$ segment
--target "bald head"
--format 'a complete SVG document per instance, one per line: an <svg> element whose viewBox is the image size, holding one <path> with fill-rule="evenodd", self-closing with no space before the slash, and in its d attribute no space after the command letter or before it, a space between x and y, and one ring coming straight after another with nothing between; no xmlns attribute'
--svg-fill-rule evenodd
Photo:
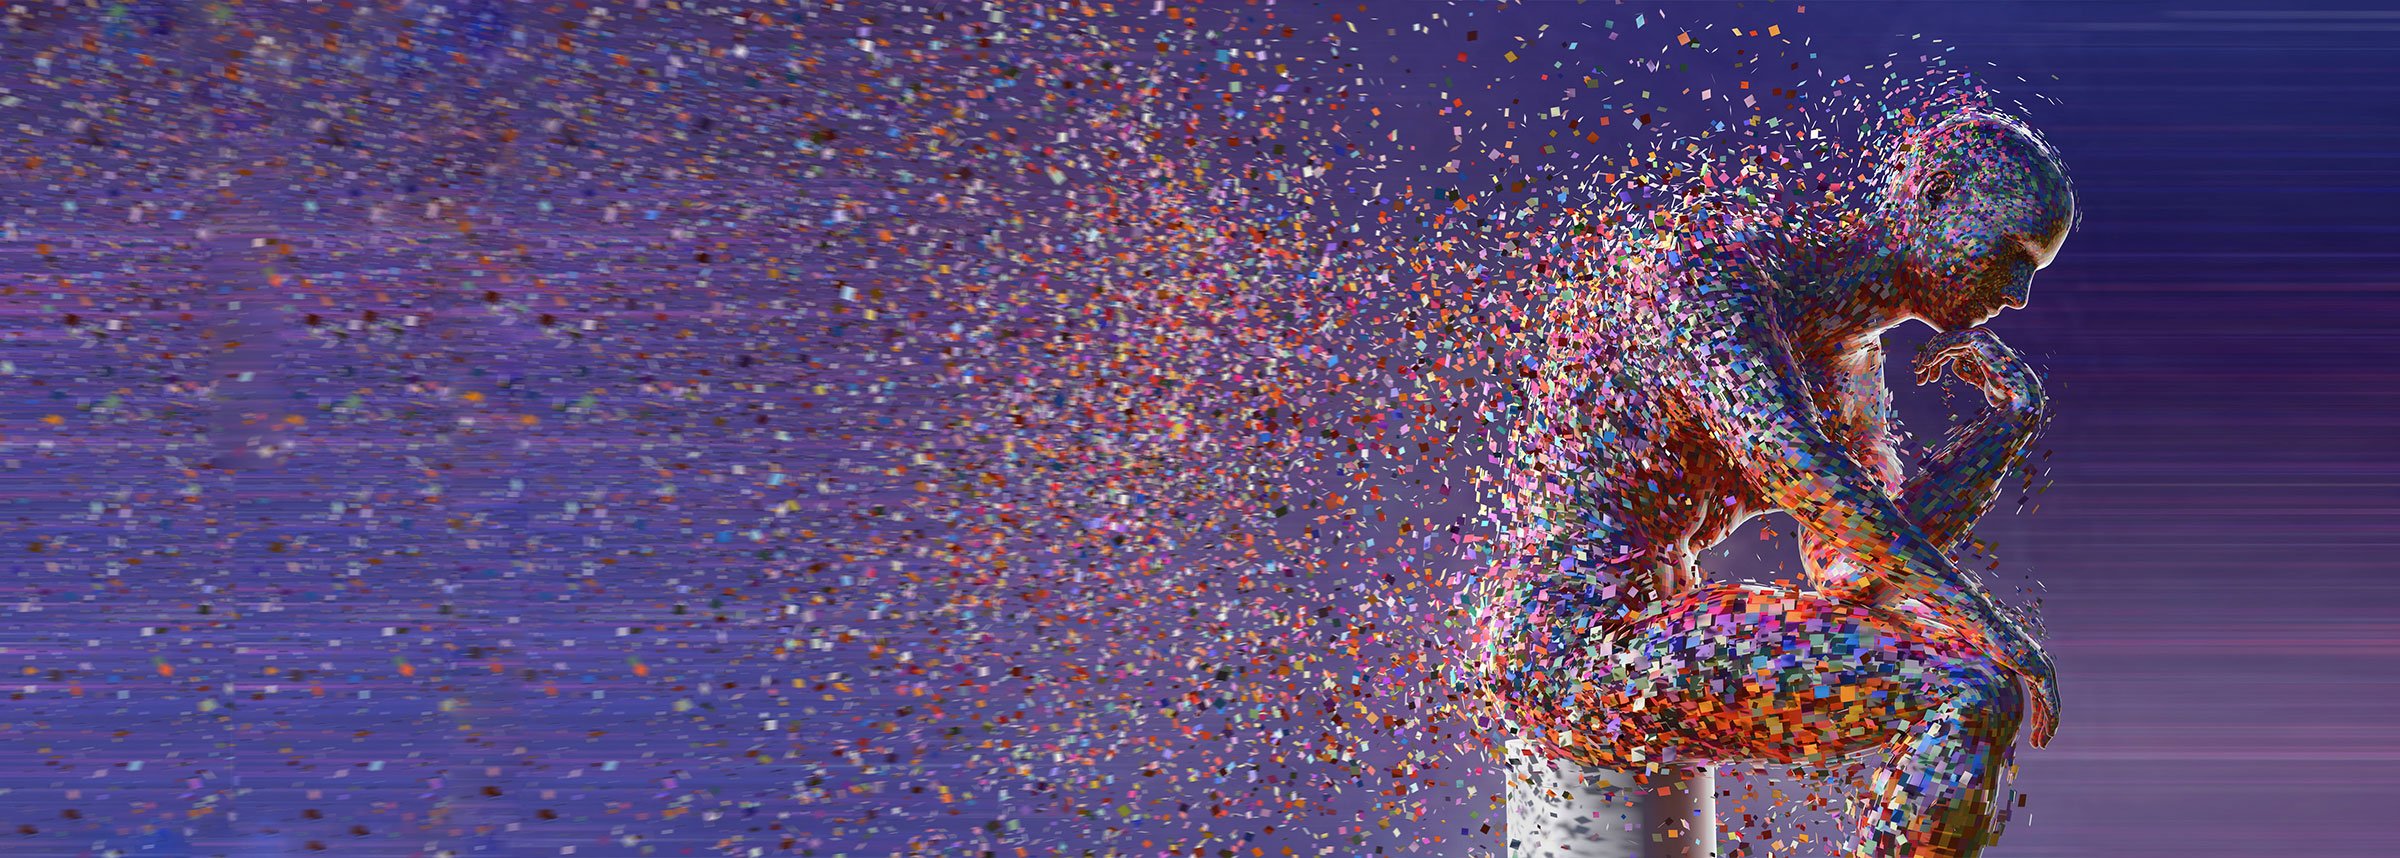
<svg viewBox="0 0 2400 858"><path fill-rule="evenodd" d="M2075 220L2075 197L2057 152L2020 122L1996 114L1968 111L1912 133L1895 151L1885 173L1883 196L1902 260L1900 284L1916 316L1945 331L1977 325L2006 308L2025 306L2033 273L2054 260Z"/></svg>

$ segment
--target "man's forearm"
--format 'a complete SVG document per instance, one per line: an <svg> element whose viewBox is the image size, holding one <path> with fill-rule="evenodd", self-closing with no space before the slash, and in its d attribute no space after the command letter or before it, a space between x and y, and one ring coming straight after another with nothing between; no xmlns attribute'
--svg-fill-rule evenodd
<svg viewBox="0 0 2400 858"><path fill-rule="evenodd" d="M1904 486L1900 506L1942 554L1953 552L1972 532L1972 526L1998 498L2002 482L2022 465L2033 442L2048 419L2039 407L2022 410L1990 408L1974 422L1955 431Z"/></svg>

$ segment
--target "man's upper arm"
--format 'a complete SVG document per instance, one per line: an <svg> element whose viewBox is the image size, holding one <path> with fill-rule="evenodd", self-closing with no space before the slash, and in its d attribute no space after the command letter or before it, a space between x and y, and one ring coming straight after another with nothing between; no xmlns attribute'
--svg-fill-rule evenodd
<svg viewBox="0 0 2400 858"><path fill-rule="evenodd" d="M1878 472L1863 466L1827 429L1802 385L1800 373L1763 299L1754 289L1730 287L1682 297L1672 315L1684 323L1685 340L1677 350L1677 387L1686 406L1757 490L1796 518L1802 526L1865 569L1931 576L1910 590L1949 578L1949 563L1901 513Z"/></svg>
<svg viewBox="0 0 2400 858"><path fill-rule="evenodd" d="M1875 482L1895 503L1903 515L1939 547L1945 545L1912 503L1892 432L1891 392L1884 381L1884 353L1880 342L1872 342L1858 352L1843 357L1840 364L1827 368L1831 376L1820 381L1831 388L1836 411L1822 415L1829 434L1850 452L1856 462L1874 476ZM1821 589L1839 589L1865 572L1843 557L1837 544L1804 527L1798 535L1804 567L1812 584Z"/></svg>

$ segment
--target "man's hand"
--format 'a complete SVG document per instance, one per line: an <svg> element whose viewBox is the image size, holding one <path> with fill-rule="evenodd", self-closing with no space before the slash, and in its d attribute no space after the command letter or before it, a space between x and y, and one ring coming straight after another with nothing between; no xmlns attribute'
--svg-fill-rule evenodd
<svg viewBox="0 0 2400 858"><path fill-rule="evenodd" d="M2001 664L2017 674L2027 696L2031 744L2036 748L2046 748L2057 730L2059 698L2055 669L2048 654L2021 624L1988 599L1974 599L1980 604L1982 630L1988 637L1989 649Z"/></svg>
<svg viewBox="0 0 2400 858"><path fill-rule="evenodd" d="M1989 407L2025 416L2039 416L2045 403L2041 380L2022 357L1987 329L1977 327L1939 333L1927 342L1912 365L1918 385L1938 381L1946 370L1983 392Z"/></svg>
<svg viewBox="0 0 2400 858"><path fill-rule="evenodd" d="M2054 667L2046 651L2012 618L1992 615L1971 595L1957 594L1945 606L1940 598L1900 598L1891 606L1910 616L1913 623L1932 631L1937 636L1970 642L2016 676L2026 696L2030 743L2037 748L2045 748L2057 730L2059 697Z"/></svg>
<svg viewBox="0 0 2400 858"><path fill-rule="evenodd" d="M2029 719L2032 730L2029 739L2033 747L2040 749L2048 746L2057 731L2059 712L2059 694L2055 669L2047 653L2035 644L2031 651L2037 657L2034 664L2015 665L2026 687L2030 706Z"/></svg>

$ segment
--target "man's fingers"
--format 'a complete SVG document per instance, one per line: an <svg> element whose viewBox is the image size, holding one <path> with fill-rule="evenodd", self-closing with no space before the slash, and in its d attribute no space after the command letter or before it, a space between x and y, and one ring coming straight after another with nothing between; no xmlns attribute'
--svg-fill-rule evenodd
<svg viewBox="0 0 2400 858"><path fill-rule="evenodd" d="M2030 694L2030 724L2032 731L2029 737L2030 743L2036 749L2046 748L2054 737L2058 726L2055 705L2046 694L2038 693Z"/></svg>
<svg viewBox="0 0 2400 858"><path fill-rule="evenodd" d="M1956 375L1962 380L1971 381L1967 375L1967 368L1975 363L1969 357L1973 352L1963 349L1950 349L1934 356L1921 368L1917 379L1919 384L1935 383L1939 381L1945 372Z"/></svg>
<svg viewBox="0 0 2400 858"><path fill-rule="evenodd" d="M1971 350L1955 343L1939 348L1929 348L1919 356L1914 367L1917 383L1922 384L1938 380L1944 369L1951 366Z"/></svg>
<svg viewBox="0 0 2400 858"><path fill-rule="evenodd" d="M1971 340L1979 334L1989 333L1979 328L1969 328L1965 329L1939 332L1927 340L1926 348L1930 349L1946 347L1957 343Z"/></svg>
<svg viewBox="0 0 2400 858"><path fill-rule="evenodd" d="M1919 350L1913 363L1920 370L1954 353L1961 340L1954 332L1945 332L1936 335L1925 343Z"/></svg>
<svg viewBox="0 0 2400 858"><path fill-rule="evenodd" d="M2031 745L2037 749L2046 747L2055 734L2057 727L2056 683L2043 675L2002 657L1999 664L2012 675L2023 694L2026 708L2024 725L2028 731L2026 735Z"/></svg>
<svg viewBox="0 0 2400 858"><path fill-rule="evenodd" d="M2004 656L1999 659L2002 666L2015 676L2026 702L2028 735L2029 742L2036 748L2046 748L2055 735L2058 725L2058 689L2053 668L2045 656L2035 655L2036 664L2021 664Z"/></svg>
<svg viewBox="0 0 2400 858"><path fill-rule="evenodd" d="M2059 704L2056 694L2055 682L2046 682L2043 687L2044 693L2039 697L2041 710L2036 722L2035 747L2046 748L2054 737L2059 725Z"/></svg>
<svg viewBox="0 0 2400 858"><path fill-rule="evenodd" d="M2009 377L2004 369L2015 360L2014 354L1987 332L1980 329L1970 329L1953 336L1944 335L1929 343L1916 362L1915 381L1920 385L1938 383L1946 371L1960 381L1983 392L1989 397L2004 397L2014 394L2013 386L2002 383Z"/></svg>
<svg viewBox="0 0 2400 858"><path fill-rule="evenodd" d="M1961 330L1940 332L1930 338L1923 347L1921 354L1927 355L1981 350L1987 342L1996 343L1996 339L1987 330L1979 328L1971 328Z"/></svg>
<svg viewBox="0 0 2400 858"><path fill-rule="evenodd" d="M1925 360L1929 362L1949 362L1973 355L1978 354L1979 350L1974 342L1961 339L1942 344L1938 347L1928 347Z"/></svg>

